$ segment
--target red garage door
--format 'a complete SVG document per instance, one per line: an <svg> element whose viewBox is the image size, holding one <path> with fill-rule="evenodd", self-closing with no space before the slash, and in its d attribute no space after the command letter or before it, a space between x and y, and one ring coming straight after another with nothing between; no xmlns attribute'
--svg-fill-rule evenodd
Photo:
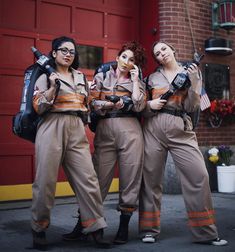
<svg viewBox="0 0 235 252"><path fill-rule="evenodd" d="M86 55L93 50L97 50L99 54L99 60L104 62L114 60L118 50L123 43L129 40L135 39L139 40L140 32L140 3L146 1L130 0L71 0L67 1L59 0L0 0L0 46L1 50L0 71L0 200L7 200L27 198L31 198L31 185L35 174L34 161L34 145L13 135L11 131L11 127L12 117L19 109L23 80L23 73L25 68L34 62L34 57L30 50L30 46L34 46L44 53L49 53L51 41L54 37L65 35L72 37L77 41ZM62 172L60 172L57 190L57 195L67 195L72 193L70 188L67 184L62 182L65 178ZM85 58L82 71L91 79L94 71L94 65L87 63ZM92 134L88 132L89 139L92 139ZM92 64L93 53L90 60Z"/></svg>

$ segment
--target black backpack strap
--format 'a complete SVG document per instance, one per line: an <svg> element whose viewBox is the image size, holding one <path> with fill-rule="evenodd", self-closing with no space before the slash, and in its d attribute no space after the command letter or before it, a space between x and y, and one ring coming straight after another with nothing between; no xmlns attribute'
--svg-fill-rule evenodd
<svg viewBox="0 0 235 252"><path fill-rule="evenodd" d="M98 67L95 71L94 76L98 73L102 72L103 74L103 80L105 80L106 76L106 72L110 70L110 66L116 66L117 64L117 62L116 61L112 61L110 62L104 63Z"/></svg>
<svg viewBox="0 0 235 252"><path fill-rule="evenodd" d="M151 101L152 99L152 95L151 90L150 90L148 85L149 81L149 74L148 76L144 78L143 82L145 83L145 88L147 96Z"/></svg>
<svg viewBox="0 0 235 252"><path fill-rule="evenodd" d="M88 101L89 91L89 85L86 78L84 74L83 73L83 78L85 85L85 89L87 93L87 96L85 96L85 100L87 108L89 109Z"/></svg>

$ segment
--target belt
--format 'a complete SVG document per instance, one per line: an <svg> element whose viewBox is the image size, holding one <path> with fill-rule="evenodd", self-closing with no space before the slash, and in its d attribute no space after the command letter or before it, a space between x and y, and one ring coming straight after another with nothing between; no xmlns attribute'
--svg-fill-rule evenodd
<svg viewBox="0 0 235 252"><path fill-rule="evenodd" d="M54 113L63 114L67 115L71 115L75 116L82 117L84 116L84 112L80 111L61 111L59 112L51 112Z"/></svg>
<svg viewBox="0 0 235 252"><path fill-rule="evenodd" d="M100 117L100 119L114 118L123 117L137 117L136 113L131 112L133 113L128 112L130 113L118 112L109 112L111 113L106 113L105 115Z"/></svg>
<svg viewBox="0 0 235 252"><path fill-rule="evenodd" d="M180 117L182 117L183 118L185 114L186 113L182 110L178 110L176 109L174 110L163 108L162 109L157 111L160 113L165 113Z"/></svg>

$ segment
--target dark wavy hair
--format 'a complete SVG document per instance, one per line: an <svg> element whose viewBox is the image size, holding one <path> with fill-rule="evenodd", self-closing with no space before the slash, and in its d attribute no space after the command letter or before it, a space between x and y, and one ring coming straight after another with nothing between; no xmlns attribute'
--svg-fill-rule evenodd
<svg viewBox="0 0 235 252"><path fill-rule="evenodd" d="M118 54L119 57L123 52L127 50L131 50L133 52L134 56L135 64L141 68L145 66L147 59L146 61L145 49L136 41L130 41L123 45Z"/></svg>
<svg viewBox="0 0 235 252"><path fill-rule="evenodd" d="M71 68L77 69L79 66L79 62L78 47L74 39L64 36L60 36L62 37L55 38L52 42L52 49L49 54L49 55L51 59L51 63L54 68L56 67L55 62L55 60L53 56L52 57L52 52L57 50L62 44L66 42L70 42L74 45L75 49L75 54L74 59L70 67Z"/></svg>

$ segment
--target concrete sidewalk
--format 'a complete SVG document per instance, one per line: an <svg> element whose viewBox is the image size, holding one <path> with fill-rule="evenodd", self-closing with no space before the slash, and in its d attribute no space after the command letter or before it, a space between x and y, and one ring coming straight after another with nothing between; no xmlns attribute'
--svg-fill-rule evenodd
<svg viewBox="0 0 235 252"><path fill-rule="evenodd" d="M114 245L110 251L114 252L119 251L128 252L126 251L137 252L139 251L150 252L156 251L163 252L177 251L182 252L207 252L226 251L235 252L235 194L212 193L213 197L214 207L216 211L217 226L221 237L226 239L230 242L228 246L220 247L201 245L191 243L191 235L187 226L187 219L182 195L163 195L162 215L161 219L162 231L159 242L152 244L145 244L140 241L138 237L138 213L133 214L130 224L130 230L129 241L127 244L118 246ZM32 250L32 241L30 229L30 211L31 201L21 201L19 202L12 202L0 203L0 251L5 252L18 252ZM66 242L62 240L61 235L72 230L77 220L72 215L76 215L77 205L74 197L64 198L56 199L55 206L52 210L51 217L51 224L47 232L47 237L50 244L49 251L67 252L76 251L80 252L95 251L108 251L110 250L97 249L93 241L83 242ZM110 194L105 202L105 215L108 223L108 227L105 231L105 236L109 239L113 239L118 228L119 220L119 214L116 210L118 194Z"/></svg>

